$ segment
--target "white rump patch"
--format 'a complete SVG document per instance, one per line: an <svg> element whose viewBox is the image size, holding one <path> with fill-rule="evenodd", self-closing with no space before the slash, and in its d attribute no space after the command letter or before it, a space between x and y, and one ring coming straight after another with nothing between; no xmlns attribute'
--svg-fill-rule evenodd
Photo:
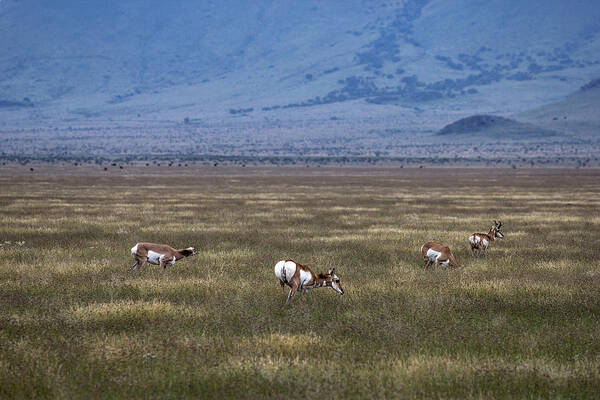
<svg viewBox="0 0 600 400"><path fill-rule="evenodd" d="M284 260L277 262L274 268L274 272L277 277L280 281L285 281L283 278L283 269L285 262Z"/></svg>
<svg viewBox="0 0 600 400"><path fill-rule="evenodd" d="M296 263L292 261L286 261L284 265L284 268L286 280L288 283L292 278L296 271L297 267Z"/></svg>
<svg viewBox="0 0 600 400"><path fill-rule="evenodd" d="M275 274L279 279L281 281L285 283L289 282L295 273L297 267L295 263L291 261L285 261L283 260L278 262L275 266L274 270Z"/></svg>
<svg viewBox="0 0 600 400"><path fill-rule="evenodd" d="M139 243L137 244L133 247L131 248L131 252L132 256L136 257L134 256L136 255Z"/></svg>

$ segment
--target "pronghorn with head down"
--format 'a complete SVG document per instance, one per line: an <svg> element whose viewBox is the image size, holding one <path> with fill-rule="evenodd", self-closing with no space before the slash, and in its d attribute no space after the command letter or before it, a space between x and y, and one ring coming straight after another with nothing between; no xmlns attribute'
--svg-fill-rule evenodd
<svg viewBox="0 0 600 400"><path fill-rule="evenodd" d="M168 266L172 266L179 260L185 257L196 255L196 250L192 247L186 248L188 249L177 250L167 245L161 244L147 243L143 243L138 243L131 249L131 253L135 261L135 263L131 269L134 270L143 268L146 262L156 265L160 265L164 270Z"/></svg>
<svg viewBox="0 0 600 400"><path fill-rule="evenodd" d="M497 238L502 238L505 236L499 231L502 225L501 221L497 223L494 219L494 225L491 226L488 233L476 233L472 234L469 238L470 247L473 254L474 255L480 256L482 249L485 256L488 246Z"/></svg>
<svg viewBox="0 0 600 400"><path fill-rule="evenodd" d="M316 287L330 287L342 296L344 291L340 283L340 279L335 273L335 269L331 269L327 274L315 274L308 266L300 264L290 259L286 259L278 262L275 266L274 270L275 274L279 280L283 291L286 284L291 288L286 301L287 304L293 299L295 294L298 290L304 293Z"/></svg>
<svg viewBox="0 0 600 400"><path fill-rule="evenodd" d="M421 251L424 261L424 267L430 267L433 263L443 267L447 267L449 266L455 268L460 267L460 266L455 259L449 247L440 242L434 241L428 241L421 247Z"/></svg>

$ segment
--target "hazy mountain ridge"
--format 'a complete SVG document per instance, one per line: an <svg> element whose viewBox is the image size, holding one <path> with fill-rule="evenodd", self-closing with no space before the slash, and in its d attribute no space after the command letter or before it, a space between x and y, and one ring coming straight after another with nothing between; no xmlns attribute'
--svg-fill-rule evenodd
<svg viewBox="0 0 600 400"><path fill-rule="evenodd" d="M599 51L588 51L600 48L600 8L594 1L580 1L567 7L560 1L493 1L484 3L464 0L450 7L445 1L412 0L384 2L359 1L343 2L278 2L263 0L255 2L233 1L224 6L217 2L184 0L174 3L135 0L104 2L100 5L65 0L48 2L4 0L0 5L1 34L7 38L7 56L0 60L0 101L20 102L27 96L39 109L56 107L62 117L88 119L100 115L126 115L151 112L178 119L181 114L171 110L184 107L192 117L197 114L232 115L265 112L267 116L280 109L324 105L358 99L373 104L398 104L411 107L465 96L465 106L482 104L476 95L482 91L490 104L495 102L488 86L504 97L509 90L518 95L533 90L539 106L539 80L554 90L554 95L547 95L549 102L571 91L600 71Z"/></svg>

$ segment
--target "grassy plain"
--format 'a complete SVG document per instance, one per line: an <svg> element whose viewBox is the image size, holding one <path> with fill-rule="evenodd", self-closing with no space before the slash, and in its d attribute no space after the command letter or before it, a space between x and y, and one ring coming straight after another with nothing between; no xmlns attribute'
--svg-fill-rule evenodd
<svg viewBox="0 0 600 400"><path fill-rule="evenodd" d="M0 171L0 398L597 398L600 386L600 170L487 170L259 168L254 170L209 168L171 170L143 169L110 173L91 168L68 171L37 168L32 174L7 167ZM339 296L330 289L317 289L286 305L272 266L286 256L308 264L318 273L335 266L347 294ZM152 265L139 272L131 272L130 248L138 241L164 242L180 248L194 245L201 253L165 272ZM421 269L419 246L429 238L449 244L463 269ZM469 233L488 229L492 219L502 219L506 239L493 243L487 258L472 259L466 244Z"/></svg>

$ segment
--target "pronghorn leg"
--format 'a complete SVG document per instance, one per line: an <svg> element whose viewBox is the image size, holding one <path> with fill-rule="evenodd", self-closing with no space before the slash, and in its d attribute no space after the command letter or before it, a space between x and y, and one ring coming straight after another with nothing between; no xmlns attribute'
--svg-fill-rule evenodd
<svg viewBox="0 0 600 400"><path fill-rule="evenodd" d="M280 280L279 282L281 286L282 291L283 293L284 289L285 285L283 281Z"/></svg>
<svg viewBox="0 0 600 400"><path fill-rule="evenodd" d="M139 262L136 258L136 261L132 267L131 267L129 271L136 270L139 264Z"/></svg>
<svg viewBox="0 0 600 400"><path fill-rule="evenodd" d="M425 256L423 264L423 268L428 268L430 264L430 260L426 257Z"/></svg>
<svg viewBox="0 0 600 400"><path fill-rule="evenodd" d="M297 290L298 284L295 282L293 282L291 286L290 293L289 291L288 297L286 301L286 304L290 303L292 301Z"/></svg>
<svg viewBox="0 0 600 400"><path fill-rule="evenodd" d="M286 304L290 303L290 302L293 298L293 292L295 295L295 290L294 288L290 288L290 291L287 298L286 303Z"/></svg>
<svg viewBox="0 0 600 400"><path fill-rule="evenodd" d="M145 265L147 261L147 257L142 257L144 258L140 258L142 259L137 261L139 262L137 262L139 270L143 270L142 269Z"/></svg>

